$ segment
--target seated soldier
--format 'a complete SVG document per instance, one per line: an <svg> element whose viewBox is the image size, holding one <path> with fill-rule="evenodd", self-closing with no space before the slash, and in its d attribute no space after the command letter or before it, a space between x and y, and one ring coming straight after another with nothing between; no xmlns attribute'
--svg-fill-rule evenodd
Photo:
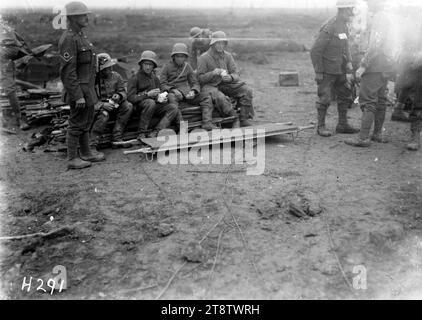
<svg viewBox="0 0 422 320"><path fill-rule="evenodd" d="M140 67L139 71L128 81L128 99L135 107L141 113L139 123L139 131L138 140L148 137L156 137L161 129L168 128L174 120L178 126L181 119L181 114L177 106L173 103L169 103L165 93L161 93L159 80L155 73L155 68L158 66L155 53L151 51L144 51L138 63ZM154 115L159 116L161 120L153 130L149 130L152 119Z"/></svg>
<svg viewBox="0 0 422 320"><path fill-rule="evenodd" d="M169 102L179 105L179 102L185 102L192 105L199 105L202 109L202 128L209 131L217 128L212 122L212 113L213 109L211 97L209 94L200 93L200 86L196 76L191 66L186 61L189 56L187 46L182 43L176 43L173 47L171 55L171 59L163 68L160 75L161 90L169 92L168 96Z"/></svg>
<svg viewBox="0 0 422 320"><path fill-rule="evenodd" d="M117 117L114 125L112 141L113 146L127 147L131 147L131 143L123 143L122 136L127 123L132 113L133 107L131 103L127 101L127 94L124 82L120 74L112 70L112 66L116 64L107 53L102 53L97 56L98 60L99 70L97 81L98 81L99 101L95 106L96 112L96 118L93 125L91 133L91 146L98 147L100 137L105 131L107 123L112 115L113 116Z"/></svg>
<svg viewBox="0 0 422 320"><path fill-rule="evenodd" d="M240 126L250 126L251 124L248 120L254 117L254 111L252 103L252 91L239 77L237 68L232 55L224 50L228 42L225 33L221 31L217 31L212 34L209 50L200 56L198 62L198 78L202 87L202 92L212 92L219 91L228 96L237 100L237 104L240 109Z"/></svg>

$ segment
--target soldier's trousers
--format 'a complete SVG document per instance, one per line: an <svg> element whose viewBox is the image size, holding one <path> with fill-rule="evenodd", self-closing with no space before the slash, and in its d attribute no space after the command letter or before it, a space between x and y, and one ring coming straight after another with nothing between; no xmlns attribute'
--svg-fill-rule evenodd
<svg viewBox="0 0 422 320"><path fill-rule="evenodd" d="M253 98L253 93L251 88L244 83L231 83L227 84L223 83L218 86L218 88L221 92L226 95L237 100L237 105L240 110L240 121L245 120L253 118L255 114L252 102Z"/></svg>
<svg viewBox="0 0 422 320"><path fill-rule="evenodd" d="M143 100L135 106L140 112L139 127L139 132L145 132L149 130L151 119L155 116L162 118L158 124L154 129L159 130L167 128L174 120L178 126L180 122L180 112L176 104L170 103L159 103L153 100L148 98Z"/></svg>
<svg viewBox="0 0 422 320"><path fill-rule="evenodd" d="M94 106L97 101L94 85L84 84L80 84L86 103L84 108L75 108L76 102L74 101L69 101L68 95L66 94L65 100L70 106L70 114L69 119L68 134L76 137L80 137L89 131L92 125L94 117Z"/></svg>
<svg viewBox="0 0 422 320"><path fill-rule="evenodd" d="M411 121L411 130L422 131L422 68L420 68L416 73L418 76L414 86L415 92L414 107L412 111L409 116L409 120Z"/></svg>
<svg viewBox="0 0 422 320"><path fill-rule="evenodd" d="M241 83L233 87L226 85L221 85L217 87L206 85L202 87L202 92L210 94L212 101L214 106L222 116L231 116L235 114L233 107L229 98L228 97L234 98L237 102L237 105L240 109L240 116L241 120L250 119L254 117L254 109L252 103L253 96L252 91L247 85Z"/></svg>
<svg viewBox="0 0 422 320"><path fill-rule="evenodd" d="M201 106L202 110L204 108L212 108L212 101L210 95L202 93L197 94L193 99L188 99L184 98L181 100L177 99L177 98L173 93L169 93L168 95L168 99L169 103L173 104L178 106L179 102L183 102L187 103L191 105Z"/></svg>
<svg viewBox="0 0 422 320"><path fill-rule="evenodd" d="M322 81L317 84L317 88L318 100L316 103L316 108L326 111L329 107L332 100L333 95L337 97L338 110L347 110L353 103L352 90L346 86L347 82L345 74L337 75L324 73L324 77Z"/></svg>
<svg viewBox="0 0 422 320"><path fill-rule="evenodd" d="M360 90L359 95L359 102L363 111L367 110L375 114L385 114L388 102L387 95L387 89L388 79L381 71L376 73L365 73L362 77Z"/></svg>
<svg viewBox="0 0 422 320"><path fill-rule="evenodd" d="M2 59L0 67L0 85L2 89L8 98L10 106L10 109L6 109L2 110L3 120L3 126L18 126L21 118L21 113L19 101L16 94L15 70L15 66L13 61L3 61Z"/></svg>
<svg viewBox="0 0 422 320"><path fill-rule="evenodd" d="M100 109L96 115L96 118L92 128L91 135L91 140L93 144L98 144L100 135L104 133L108 121L112 118L116 118L113 130L113 141L121 139L123 135L124 130L131 115L133 110L132 104L126 100L121 102L118 108L114 109L110 112Z"/></svg>
<svg viewBox="0 0 422 320"><path fill-rule="evenodd" d="M402 67L400 72L398 75L395 86L395 91L398 95L398 102L405 104L406 102L415 86L415 85L420 77L420 72L411 69L410 65Z"/></svg>

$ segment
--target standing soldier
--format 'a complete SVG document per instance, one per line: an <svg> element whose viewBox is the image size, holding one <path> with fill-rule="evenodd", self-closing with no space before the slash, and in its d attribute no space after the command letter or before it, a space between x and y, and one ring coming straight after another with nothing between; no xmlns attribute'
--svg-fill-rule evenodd
<svg viewBox="0 0 422 320"><path fill-rule="evenodd" d="M418 75L417 79L414 86L415 92L414 107L409 116L411 135L411 141L406 145L407 149L412 151L416 151L420 148L421 144L420 138L420 134L422 130L422 50L415 58L411 68L412 71L417 73Z"/></svg>
<svg viewBox="0 0 422 320"><path fill-rule="evenodd" d="M16 93L15 67L15 63L14 61L26 55L30 55L31 53L26 46L22 39L3 19L0 23L0 39L1 43L0 52L0 84L5 93L8 98L11 110L3 110L2 132L11 134L15 134L18 128L25 130L29 129L29 125L21 118L21 114L20 105Z"/></svg>
<svg viewBox="0 0 422 320"><path fill-rule="evenodd" d="M348 24L350 23L354 15L353 9L356 5L356 0L338 0L336 5L338 9L336 17L332 18L321 27L319 34L311 50L311 59L316 75L315 79L318 86L318 100L316 104L318 115L318 120L317 131L318 135L325 137L331 136L332 132L327 129L325 123L326 114L332 99L332 92L337 97L338 123L335 129L337 133L353 134L359 131L349 125L347 119L347 109L353 105L352 91L353 69L349 38L350 36Z"/></svg>
<svg viewBox="0 0 422 320"><path fill-rule="evenodd" d="M245 82L240 80L238 69L233 57L229 52L225 51L228 41L226 35L223 31L217 31L212 34L209 50L200 56L198 63L198 78L202 87L202 91L206 93L212 93L216 91L220 91L231 98L235 98L240 109L240 127L252 125L248 119L252 119L254 115L254 110L252 102L253 96L252 90Z"/></svg>
<svg viewBox="0 0 422 320"><path fill-rule="evenodd" d="M155 68L158 66L155 53L149 50L142 52L141 57L138 63L140 67L139 71L128 81L128 99L140 113L139 126L139 130L138 140L149 137L157 137L160 130L169 127L174 120L179 125L181 119L181 115L177 105L168 102L168 98L161 92L159 80L155 73ZM153 130L150 130L151 121L154 115L160 116L160 121Z"/></svg>
<svg viewBox="0 0 422 320"><path fill-rule="evenodd" d="M208 29L202 29L198 27L193 27L190 31L190 37L192 41L190 59L190 63L193 69L196 70L197 68L197 63L198 57L208 50L210 46L210 41L211 31Z"/></svg>
<svg viewBox="0 0 422 320"><path fill-rule="evenodd" d="M360 132L357 138L346 140L346 144L359 147L370 147L371 141L380 142L387 142L382 138L382 133L388 101L387 94L387 86L388 82L394 75L394 56L396 49L396 39L390 39L395 34L393 30L389 29L393 26L386 12L382 12L386 0L368 0L368 8L370 13L374 14L371 20L368 36L369 38L368 46L359 68L356 72L356 78L361 81L359 96L359 101L363 111ZM370 137L370 130L374 122L374 128L372 136Z"/></svg>
<svg viewBox="0 0 422 320"><path fill-rule="evenodd" d="M89 130L93 121L94 111L94 106L97 101L95 89L96 65L96 57L93 46L82 32L82 28L88 26L88 14L90 12L85 4L81 2L71 2L65 5L68 24L68 28L61 36L58 46L61 59L60 70L60 74L64 89L64 99L70 106L69 124L67 134L68 169L80 169L91 166L91 162L101 161L105 159L104 154L91 150L89 140ZM78 155L78 144L80 147L80 158Z"/></svg>
<svg viewBox="0 0 422 320"><path fill-rule="evenodd" d="M99 67L98 82L99 97L101 100L95 106L95 108L98 113L91 132L91 145L96 148L98 146L100 135L104 133L108 122L111 116L116 118L113 131L112 143L113 147L118 146L126 148L131 147L131 144L122 140L124 130L129 119L132 113L133 107L131 103L127 101L127 93L125 84L120 74L112 70L112 66L117 63L106 53L101 53L97 55Z"/></svg>

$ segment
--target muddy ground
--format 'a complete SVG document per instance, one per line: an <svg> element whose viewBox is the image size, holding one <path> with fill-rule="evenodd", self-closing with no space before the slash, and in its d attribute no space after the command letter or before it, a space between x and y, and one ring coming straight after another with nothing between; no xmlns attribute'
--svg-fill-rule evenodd
<svg viewBox="0 0 422 320"><path fill-rule="evenodd" d="M157 161L149 162L138 155L123 155L122 150L105 149L107 160L82 171L66 171L65 155L60 153L45 153L41 147L33 153L22 152L22 146L29 138L31 132L13 136L1 136L1 236L46 232L69 225L69 230L55 237L42 240L29 239L1 241L1 259L2 299L156 299L382 299L422 298L422 227L421 152L409 152L403 147L409 136L408 125L386 120L385 135L391 142L386 144L373 144L369 149L357 149L343 144L348 135L338 134L328 138L319 137L313 130L302 131L295 139L287 135L267 139L265 146L265 171L263 175L251 176L239 171L250 165L160 165ZM293 121L295 125L307 125L316 119L315 101L316 91L308 52L267 54L268 64L259 65L246 61L239 61L243 77L253 88L257 115L254 123ZM67 269L68 289L52 295L37 290L35 279L29 292L21 290L24 277L45 278L57 264ZM300 77L300 87L280 87L276 84L281 70L298 70ZM301 205L307 203L323 211L300 219L288 212L291 200ZM352 125L359 126L361 110L354 106L349 115ZM329 110L328 127L335 128L337 113L334 104ZM187 249L200 242L202 249L187 261ZM188 172L217 169L220 173Z"/></svg>

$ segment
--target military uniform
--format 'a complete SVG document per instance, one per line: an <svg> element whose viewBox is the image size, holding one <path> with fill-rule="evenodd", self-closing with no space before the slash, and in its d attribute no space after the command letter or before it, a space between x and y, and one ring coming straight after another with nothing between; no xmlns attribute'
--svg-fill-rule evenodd
<svg viewBox="0 0 422 320"><path fill-rule="evenodd" d="M0 26L0 82L1 88L8 98L9 100L11 110L2 110L3 116L3 122L2 124L4 128L19 126L21 121L21 114L20 105L16 93L15 64L14 60L18 59L30 53L23 48L23 44L18 39L14 30L2 23Z"/></svg>
<svg viewBox="0 0 422 320"><path fill-rule="evenodd" d="M160 103L147 95L148 91L155 89L160 89L161 85L159 80L154 71L150 74L146 74L141 68L128 82L128 99L135 107L136 111L140 113L139 128L139 133L145 133L149 131L151 121L154 115L160 116L161 120L155 128L156 131L167 128L174 120L178 125L180 121L180 113L177 106L173 103Z"/></svg>
<svg viewBox="0 0 422 320"><path fill-rule="evenodd" d="M94 106L98 99L95 90L96 64L96 56L93 45L81 31L73 30L70 28L63 32L58 44L60 57L61 57L60 72L61 79L64 87L64 100L70 105L71 109L69 120L68 132L72 135L79 137L88 132L92 123L94 114ZM81 98L85 98L86 104L84 108L79 109L75 109L76 101Z"/></svg>
<svg viewBox="0 0 422 320"><path fill-rule="evenodd" d="M202 92L214 94L218 90L224 94L237 100L237 104L240 109L240 121L245 121L254 117L254 110L252 102L253 96L252 89L244 82L240 80L237 67L232 55L225 51L221 54L215 51L212 46L207 52L201 55L198 61L198 70L197 72L199 81L202 87ZM230 82L222 82L222 77L219 75L214 75L213 71L217 68L226 70L233 80Z"/></svg>
<svg viewBox="0 0 422 320"><path fill-rule="evenodd" d="M345 130L350 128L347 123L347 110L353 103L352 92L351 88L347 82L346 73L353 73L352 59L349 40L350 34L347 22L337 16L323 24L311 50L311 58L315 72L323 75L323 79L317 83L318 87L318 96L319 100L315 103L318 111L318 128L325 131L325 116L332 99L333 92L337 98L338 108L338 121L337 132L350 133L355 130Z"/></svg>
<svg viewBox="0 0 422 320"><path fill-rule="evenodd" d="M112 71L112 72L109 78L102 78L99 74L98 81L98 88L100 101L96 104L95 108L97 112L96 117L91 133L91 144L97 146L99 142L99 136L104 133L107 123L110 119L110 117L116 118L115 124L113 130L113 141L118 141L122 139L124 129L132 113L133 107L131 103L127 101L127 95L125 83L119 73ZM118 94L120 97L117 108L110 112L103 109L102 106L105 102L113 96L113 94Z"/></svg>
<svg viewBox="0 0 422 320"><path fill-rule="evenodd" d="M184 65L179 66L171 59L163 68L160 75L161 90L169 92L173 89L179 90L183 96L181 100L176 97L174 93L169 93L168 98L170 103L177 105L181 102L184 102L193 105L198 105L202 108L203 121L204 125L209 125L212 119L213 104L210 93L201 92L199 83L197 77L189 63L184 62ZM193 89L196 93L194 99L186 99L186 95Z"/></svg>
<svg viewBox="0 0 422 320"><path fill-rule="evenodd" d="M208 38L194 38L192 41L191 51L190 56L190 64L194 70L196 70L198 66L198 58L210 48L210 39Z"/></svg>
<svg viewBox="0 0 422 320"><path fill-rule="evenodd" d="M64 88L64 101L70 105L70 109L69 124L67 132L67 136L68 158L69 162L73 161L78 158L77 146L80 145L80 155L83 160L94 161L99 161L104 160L104 155L93 153L89 146L89 133L94 117L94 106L98 100L95 89L96 65L96 54L93 46L81 30L77 30L73 27L69 27L62 35L58 45L60 57L60 75ZM76 108L76 101L81 98L85 98L85 106L82 108ZM69 168L73 168L72 164Z"/></svg>

